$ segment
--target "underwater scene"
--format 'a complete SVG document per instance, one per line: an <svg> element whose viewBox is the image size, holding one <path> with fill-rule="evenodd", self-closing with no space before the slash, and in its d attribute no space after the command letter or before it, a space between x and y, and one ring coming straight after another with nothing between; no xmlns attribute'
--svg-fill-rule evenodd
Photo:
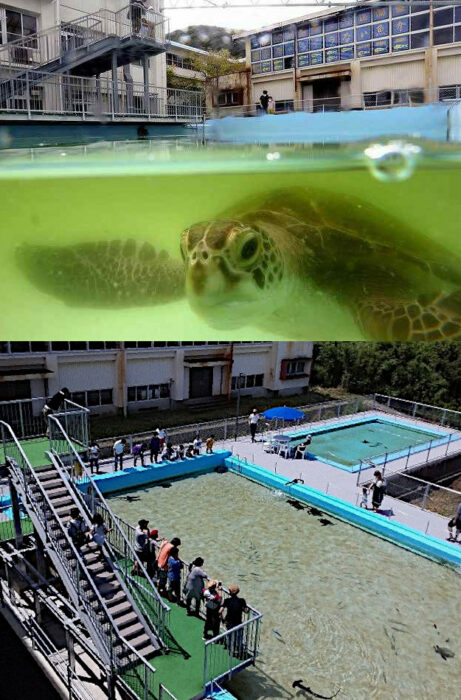
<svg viewBox="0 0 461 700"><path fill-rule="evenodd" d="M339 148L206 146L194 141L163 140L159 142L123 143L0 152L0 173L2 194L0 304L2 331L7 338L47 339L112 338L122 331L125 338L147 339L160 330L163 339L270 340L440 340L461 338L461 238L459 234L461 170L460 152L448 147L419 144L420 155L410 167L394 158L389 169L373 163L361 144Z"/></svg>

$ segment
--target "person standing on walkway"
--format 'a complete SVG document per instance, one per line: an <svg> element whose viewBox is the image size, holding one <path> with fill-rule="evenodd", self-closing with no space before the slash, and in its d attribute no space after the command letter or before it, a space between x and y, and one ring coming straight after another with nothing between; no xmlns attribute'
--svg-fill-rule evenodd
<svg viewBox="0 0 461 700"><path fill-rule="evenodd" d="M160 446L160 451L162 451L165 444L166 437L166 433L164 429L159 428L158 427L157 432L159 438Z"/></svg>
<svg viewBox="0 0 461 700"><path fill-rule="evenodd" d="M202 568L204 563L203 558L197 557L190 565L183 592L186 597L186 603L187 615L195 614L197 616L199 615L202 593L207 575ZM195 602L195 610L192 614L191 607L193 599Z"/></svg>
<svg viewBox="0 0 461 700"><path fill-rule="evenodd" d="M269 96L267 90L263 90L263 92L259 99L261 107L264 113L267 114L269 102Z"/></svg>
<svg viewBox="0 0 461 700"><path fill-rule="evenodd" d="M220 610L222 602L222 597L221 593L222 587L217 581L211 580L203 590L203 597L205 601L206 615L206 619L204 627L203 638L205 640L218 636L220 631ZM211 637L208 635L211 631Z"/></svg>
<svg viewBox="0 0 461 700"><path fill-rule="evenodd" d="M113 446L114 462L114 471L117 471L118 467L120 467L120 470L123 470L123 459L125 448L126 443L126 439L123 438L116 441Z"/></svg>
<svg viewBox="0 0 461 700"><path fill-rule="evenodd" d="M141 466L144 466L144 455L145 449L146 447L144 442L141 441L133 445L132 452L134 459L133 465L136 466L138 458L140 458L141 462Z"/></svg>
<svg viewBox="0 0 461 700"><path fill-rule="evenodd" d="M459 538L461 534L461 501L458 505L456 512L450 520L448 524L448 531L449 535L448 540L455 542L461 541Z"/></svg>
<svg viewBox="0 0 461 700"><path fill-rule="evenodd" d="M170 551L168 561L168 569L167 573L168 585L167 591L170 602L175 602L180 605L181 601L181 572L183 565L179 558L179 547L173 546Z"/></svg>
<svg viewBox="0 0 461 700"><path fill-rule="evenodd" d="M99 472L99 464L100 450L99 446L96 442L92 441L89 448L89 465L92 475L95 471L97 475Z"/></svg>
<svg viewBox="0 0 461 700"><path fill-rule="evenodd" d="M157 560L158 572L158 587L159 593L165 593L167 580L168 566L168 561L172 547L178 548L181 544L180 538L175 537L169 542L165 540L160 547Z"/></svg>
<svg viewBox="0 0 461 700"><path fill-rule="evenodd" d="M251 413L248 420L249 424L251 439L252 443L254 443L259 419L259 415L257 410L258 409L254 408Z"/></svg>
<svg viewBox="0 0 461 700"><path fill-rule="evenodd" d="M372 492L372 508L374 512L377 512L382 502L384 496L385 488L383 479L380 471L376 470L374 473L374 481L369 488Z"/></svg>
<svg viewBox="0 0 461 700"><path fill-rule="evenodd" d="M154 462L157 463L158 457L160 450L160 439L156 430L150 440L150 463Z"/></svg>
<svg viewBox="0 0 461 700"><path fill-rule="evenodd" d="M227 630L231 630L241 624L243 620L243 613L248 613L248 608L245 599L237 596L240 590L238 586L231 584L229 587L229 597L225 600L220 609L219 613L224 619L225 625ZM236 631L235 635L231 635L230 642L232 652L240 655L242 651L243 641L243 630L241 629Z"/></svg>
<svg viewBox="0 0 461 700"><path fill-rule="evenodd" d="M214 434L213 434L209 437L207 438L206 443L206 454L213 454L213 448L215 440L214 438Z"/></svg>
<svg viewBox="0 0 461 700"><path fill-rule="evenodd" d="M193 447L194 455L200 455L201 452L202 442L200 435L197 433L194 439L193 443Z"/></svg>

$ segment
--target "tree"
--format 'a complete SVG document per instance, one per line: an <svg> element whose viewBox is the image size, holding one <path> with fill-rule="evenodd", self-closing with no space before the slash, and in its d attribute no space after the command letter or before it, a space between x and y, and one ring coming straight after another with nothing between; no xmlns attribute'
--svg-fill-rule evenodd
<svg viewBox="0 0 461 700"><path fill-rule="evenodd" d="M202 81L197 79L191 78L186 78L181 76L177 76L174 72L174 70L171 66L167 66L167 87L172 88L179 89L203 91L204 86Z"/></svg>
<svg viewBox="0 0 461 700"><path fill-rule="evenodd" d="M229 52L226 48L222 50L205 54L199 54L192 59L192 65L194 70L200 73L204 76L206 86L213 91L218 89L219 85L219 78L223 76L228 75L245 70L245 65L232 60Z"/></svg>

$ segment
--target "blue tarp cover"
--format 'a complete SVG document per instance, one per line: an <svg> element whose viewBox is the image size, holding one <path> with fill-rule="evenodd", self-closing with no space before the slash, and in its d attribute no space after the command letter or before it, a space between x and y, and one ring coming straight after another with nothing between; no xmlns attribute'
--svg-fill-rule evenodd
<svg viewBox="0 0 461 700"><path fill-rule="evenodd" d="M277 115L267 115L252 118L238 117L226 117L221 119L208 121L206 125L206 136L209 140L242 143L338 143L363 140L380 137L396 137L400 136L447 141L449 106L438 103L416 107L338 112L314 113L299 112Z"/></svg>

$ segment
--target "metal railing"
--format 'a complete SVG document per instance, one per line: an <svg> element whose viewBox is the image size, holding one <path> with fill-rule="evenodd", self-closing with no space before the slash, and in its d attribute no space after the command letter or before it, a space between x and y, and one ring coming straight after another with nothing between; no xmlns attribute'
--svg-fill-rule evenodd
<svg viewBox="0 0 461 700"><path fill-rule="evenodd" d="M61 571L70 583L75 594L83 616L88 622L90 629L94 630L93 640L104 660L111 668L120 673L124 669L146 665L151 673L155 673L155 669L121 636L110 613L91 576L87 571L84 561L74 544L66 528L62 523L54 507L48 499L42 485L15 436L10 426L0 420L3 444L11 470L14 474L27 504L36 516L42 539L52 544L52 551L59 563ZM65 541L70 557L66 553L61 545ZM9 440L5 441L5 434L9 434ZM97 607L93 604L97 600Z"/></svg>
<svg viewBox="0 0 461 700"><path fill-rule="evenodd" d="M169 19L161 13L146 8L142 5L132 4L115 12L104 8L97 11L60 24L6 44L0 47L0 67L11 75L25 70L42 66L58 61L62 64L77 51L110 36L122 39L131 35L152 40L164 46L169 29Z"/></svg>
<svg viewBox="0 0 461 700"><path fill-rule="evenodd" d="M258 653L260 626L262 615L259 611L247 603L248 612L243 623L237 627L227 631L222 624L222 630L218 636L205 643L204 676L204 688L208 688L210 683L225 678L229 678L238 670L247 665L254 664ZM134 540L135 528L119 516L112 514L113 518L118 522L119 527L123 529L129 539ZM189 570L190 564L181 559L182 564L180 589L182 592ZM199 614L205 616L205 602L200 600ZM228 589L223 585L222 590L223 600L230 596ZM226 650L227 667L223 668L224 657L223 652L223 645Z"/></svg>
<svg viewBox="0 0 461 700"><path fill-rule="evenodd" d="M366 399L357 397L358 398L336 400L300 406L296 407L304 413L304 417L298 420L288 422L278 419L268 420L261 418L258 427L258 436L274 430L294 429L299 426L342 417L370 409L365 405ZM231 443L249 434L247 414L210 421L200 422L164 429L166 434L166 440L174 443L187 445L193 442L194 438L199 434L204 439L213 433L216 441ZM148 442L153 433L151 430L111 437L97 440L103 458L113 457L112 443L121 437L125 437L130 454L135 442L142 441L147 445L146 454L149 454Z"/></svg>
<svg viewBox="0 0 461 700"><path fill-rule="evenodd" d="M315 98L296 100L282 100L275 103L271 114L275 115L296 112L317 113L372 110L381 109L388 109L396 107L417 107L429 103L445 102L451 104L461 101L459 98L444 98L444 93L436 89L393 88L376 92L349 94L335 97ZM213 108L210 114L211 118L222 118L227 116L252 117L263 116L265 113L259 102L245 104L217 107Z"/></svg>
<svg viewBox="0 0 461 700"><path fill-rule="evenodd" d="M144 565L136 553L133 546L134 538L130 539L119 525L117 517L111 510L99 488L91 476L57 416L52 415L49 423L55 425L55 431L60 433L59 447L63 450L63 454L70 457L66 475L70 485L74 486L74 492L89 517L98 512L104 517L104 521L111 530L107 533L106 541L113 565L120 571L129 593L139 608L152 633L161 640L166 647L168 643L169 615L170 609L164 602L153 583ZM130 574L135 563L140 576L144 576L147 582L151 584L151 589L146 588ZM80 473L75 472L78 465ZM64 462L62 467L66 469Z"/></svg>
<svg viewBox="0 0 461 700"><path fill-rule="evenodd" d="M159 693L158 700L178 700L163 684L159 684Z"/></svg>
<svg viewBox="0 0 461 700"><path fill-rule="evenodd" d="M48 429L48 421L43 413L43 409L49 397L36 397L34 398L0 402L0 418L11 426L15 435L20 439L31 439L41 437L45 437ZM62 420L68 424L73 439L84 447L88 444L88 427L87 418L90 410L68 399L64 399L62 408L55 414L61 416Z"/></svg>
<svg viewBox="0 0 461 700"><path fill-rule="evenodd" d="M198 122L203 118L202 92L161 87L151 84L147 86L139 82L127 83L118 79L116 84L108 77L84 77L37 71L32 74L28 72L4 81L0 81L0 112L25 114L29 119L43 114L78 117L83 120L90 119L99 121L140 117L148 119L159 119Z"/></svg>
<svg viewBox="0 0 461 700"><path fill-rule="evenodd" d="M375 393L372 398L372 407L386 412L404 414L423 421L461 430L461 412L451 409L431 405L382 394Z"/></svg>

